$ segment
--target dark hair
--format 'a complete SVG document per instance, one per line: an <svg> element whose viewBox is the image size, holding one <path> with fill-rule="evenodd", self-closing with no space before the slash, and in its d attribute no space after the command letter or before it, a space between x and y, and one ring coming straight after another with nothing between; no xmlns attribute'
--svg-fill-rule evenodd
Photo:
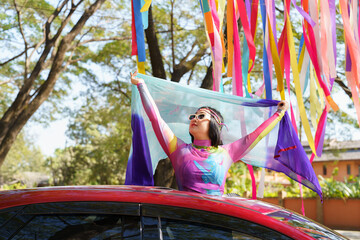
<svg viewBox="0 0 360 240"><path fill-rule="evenodd" d="M211 145L216 147L223 144L221 137L221 133L222 125L219 125L218 123L212 115L211 116L211 117L209 125L209 137L211 141ZM214 112L219 116L221 123L225 122L224 121L223 117L219 111L211 107L205 106L201 106L203 107L198 108L197 112L198 111L205 108L209 109ZM194 142L194 138L190 133L191 139L191 141Z"/></svg>

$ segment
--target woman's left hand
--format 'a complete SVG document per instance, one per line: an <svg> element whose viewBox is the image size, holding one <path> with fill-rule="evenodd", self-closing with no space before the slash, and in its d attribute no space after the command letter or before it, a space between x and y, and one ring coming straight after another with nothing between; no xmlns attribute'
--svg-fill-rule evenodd
<svg viewBox="0 0 360 240"><path fill-rule="evenodd" d="M287 101L283 100L279 102L277 106L277 110L280 111L278 110L283 111L287 111L287 110L289 107L289 105Z"/></svg>

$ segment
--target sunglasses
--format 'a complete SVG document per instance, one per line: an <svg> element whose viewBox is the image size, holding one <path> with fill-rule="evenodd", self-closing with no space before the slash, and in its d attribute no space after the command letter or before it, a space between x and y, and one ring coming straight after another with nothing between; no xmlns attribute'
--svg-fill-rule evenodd
<svg viewBox="0 0 360 240"><path fill-rule="evenodd" d="M198 114L191 114L189 115L189 119L190 121L194 119L201 120L206 119L210 120L207 116L206 114L202 113Z"/></svg>

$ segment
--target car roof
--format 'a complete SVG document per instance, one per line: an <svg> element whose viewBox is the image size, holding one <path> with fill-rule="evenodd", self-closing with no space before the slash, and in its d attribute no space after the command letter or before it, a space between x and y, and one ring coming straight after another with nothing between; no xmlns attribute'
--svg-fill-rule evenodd
<svg viewBox="0 0 360 240"><path fill-rule="evenodd" d="M240 218L266 226L280 232L286 233L290 237L297 239L314 239L302 231L274 218L266 215L283 211L283 208L267 203L260 201L237 197L221 197L181 191L162 187L144 186L132 186L127 185L123 186L75 186L47 187L28 189L8 190L0 191L0 210L7 208L31 204L55 202L107 201L114 202L122 202L148 204L159 204L168 206L181 207L212 212Z"/></svg>
<svg viewBox="0 0 360 240"><path fill-rule="evenodd" d="M93 185L89 186L68 186L48 187L32 188L12 190L6 190L0 191L0 209L22 205L50 202L75 201L114 201L125 202L148 203L153 203L158 204L161 198L161 204L177 206L176 201L180 201L181 206L186 207L187 202L195 202L202 201L210 203L226 204L263 214L267 214L281 209L280 207L260 201L237 197L223 197L187 192L175 190L170 188L149 186L111 185ZM193 209L193 204L189 206ZM181 201L186 199L188 201Z"/></svg>

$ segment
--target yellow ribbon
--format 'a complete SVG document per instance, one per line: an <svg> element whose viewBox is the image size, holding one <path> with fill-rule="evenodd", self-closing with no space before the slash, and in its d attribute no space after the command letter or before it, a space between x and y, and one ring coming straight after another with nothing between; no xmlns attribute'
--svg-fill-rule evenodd
<svg viewBox="0 0 360 240"><path fill-rule="evenodd" d="M302 68L304 58L305 52L305 45L303 45L300 55L299 60L298 67L298 71L300 72Z"/></svg>
<svg viewBox="0 0 360 240"><path fill-rule="evenodd" d="M137 67L138 73L145 74L145 62L139 62L138 59L138 55L137 57Z"/></svg>
<svg viewBox="0 0 360 240"><path fill-rule="evenodd" d="M233 0L229 0L227 6L227 32L228 54L228 66L227 77L232 77L233 61L233 47L234 49L233 42Z"/></svg>
<svg viewBox="0 0 360 240"><path fill-rule="evenodd" d="M299 108L301 121L302 121L305 133L306 134L309 145L313 153L317 156L313 137L310 129L310 125L308 119L306 115L302 93L299 77L299 73L298 68L296 56L295 45L293 39L293 34L291 24L289 20L289 16L287 10L286 12L286 21L287 31L288 41L290 56L290 62L292 70L295 86L295 91Z"/></svg>
<svg viewBox="0 0 360 240"><path fill-rule="evenodd" d="M311 64L310 67L310 81L312 81L313 87L315 93L315 97L314 106L316 110L317 116L317 122L318 122L322 113L322 111L324 108L324 93L322 89L317 81L316 75L315 75L313 66Z"/></svg>
<svg viewBox="0 0 360 240"><path fill-rule="evenodd" d="M148 11L149 8L151 4L152 0L144 0L145 2L143 6L140 10L140 12L144 12Z"/></svg>
<svg viewBox="0 0 360 240"><path fill-rule="evenodd" d="M269 34L270 46L273 59L273 63L275 68L276 76L278 84L278 90L280 91L281 99L284 100L285 100L284 86L283 79L283 71L282 71L279 57L276 45L274 38L273 32L272 31L271 24L268 24L269 30ZM268 22L270 22L269 16L268 18L267 16Z"/></svg>
<svg viewBox="0 0 360 240"><path fill-rule="evenodd" d="M316 99L316 92L315 85L313 81L310 81L310 110L311 122L314 129L318 128L317 127L316 109L315 103Z"/></svg>

